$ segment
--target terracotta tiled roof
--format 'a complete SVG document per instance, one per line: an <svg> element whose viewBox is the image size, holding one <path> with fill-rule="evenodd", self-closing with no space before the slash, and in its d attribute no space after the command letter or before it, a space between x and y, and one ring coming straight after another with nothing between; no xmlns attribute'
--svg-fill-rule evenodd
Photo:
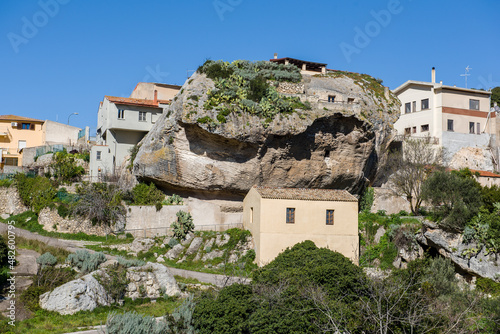
<svg viewBox="0 0 500 334"><path fill-rule="evenodd" d="M45 123L43 122L45 121L36 119L25 117L13 115L0 115L0 120L13 121L25 121L34 122Z"/></svg>
<svg viewBox="0 0 500 334"><path fill-rule="evenodd" d="M484 177L489 177L500 178L500 174L496 174L492 172L487 171L475 170L469 170L473 173L479 173L479 176Z"/></svg>
<svg viewBox="0 0 500 334"><path fill-rule="evenodd" d="M106 100L107 99L111 102L116 104L131 105L150 107L153 107L158 108L158 102L157 100L156 104L154 100L141 99L131 98L117 97L109 96L105 96ZM163 99L160 103L164 103Z"/></svg>
<svg viewBox="0 0 500 334"><path fill-rule="evenodd" d="M262 198L271 199L305 200L314 201L333 201L356 202L359 200L355 197L345 190L329 189L316 189L294 188L281 188L263 187L253 186L261 196Z"/></svg>

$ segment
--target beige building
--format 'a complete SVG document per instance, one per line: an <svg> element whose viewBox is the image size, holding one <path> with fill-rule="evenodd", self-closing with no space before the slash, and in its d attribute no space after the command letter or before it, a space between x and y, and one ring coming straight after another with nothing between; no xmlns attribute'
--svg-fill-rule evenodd
<svg viewBox="0 0 500 334"><path fill-rule="evenodd" d="M358 217L358 201L355 197L344 190L318 189L302 189L280 188L252 187L243 201L243 222L244 228L250 231L254 238L257 264L261 266L270 262L283 250L305 240L311 240L319 247L324 247L338 252L349 258L357 265L359 256Z"/></svg>
<svg viewBox="0 0 500 334"><path fill-rule="evenodd" d="M495 144L496 138L496 112L490 112L490 100L491 92L445 85L441 82L436 84L434 67L431 76L431 82L407 81L393 91L402 103L400 117L394 126L400 136L418 138L429 137L432 143L442 146L447 154L447 160L452 159L453 155L465 147L477 147L490 151Z"/></svg>
<svg viewBox="0 0 500 334"><path fill-rule="evenodd" d="M0 155L1 167L3 171L5 166L22 166L22 149L29 147L40 146L44 144L44 132L42 128L45 121L14 115L0 115Z"/></svg>

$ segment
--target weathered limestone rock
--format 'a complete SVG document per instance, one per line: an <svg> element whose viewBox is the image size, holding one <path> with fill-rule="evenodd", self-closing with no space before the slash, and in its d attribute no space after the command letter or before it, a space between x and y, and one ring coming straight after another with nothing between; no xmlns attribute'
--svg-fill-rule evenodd
<svg viewBox="0 0 500 334"><path fill-rule="evenodd" d="M57 312L64 315L69 314L73 314L80 311L90 311L99 306L109 306L113 301L111 297L110 298L105 290L94 277L93 275L103 273L100 270L84 276L79 279L71 281L63 285L58 287L52 291L44 293L40 297L40 307L46 310Z"/></svg>
<svg viewBox="0 0 500 334"><path fill-rule="evenodd" d="M171 260L178 258L181 253L183 252L184 248L185 247L181 244L177 244L165 254L165 257Z"/></svg>
<svg viewBox="0 0 500 334"><path fill-rule="evenodd" d="M492 154L490 150L486 148L472 147L464 147L454 154L449 163L449 167L453 169L460 169L467 168L475 170L493 171L495 167L493 163L495 159Z"/></svg>
<svg viewBox="0 0 500 334"><path fill-rule="evenodd" d="M205 254L202 258L202 260L203 262L212 260L219 257L222 257L224 253L224 251L220 250L214 250L209 253Z"/></svg>
<svg viewBox="0 0 500 334"><path fill-rule="evenodd" d="M215 242L215 238L211 238L211 239L207 241L204 247L204 250L207 251L207 249L212 248L212 247Z"/></svg>
<svg viewBox="0 0 500 334"><path fill-rule="evenodd" d="M185 236L187 237L180 243L185 246L189 245L194 236L194 234L193 233L189 233Z"/></svg>
<svg viewBox="0 0 500 334"><path fill-rule="evenodd" d="M382 226L380 227L379 227L374 237L374 241L377 245L380 241L380 239L386 232L385 228Z"/></svg>
<svg viewBox="0 0 500 334"><path fill-rule="evenodd" d="M129 245L129 250L135 253L143 252L147 252L149 249L155 245L155 241L153 239L147 238L137 238Z"/></svg>
<svg viewBox="0 0 500 334"><path fill-rule="evenodd" d="M205 110L203 106L207 99L207 92L215 87L213 81L202 74L195 73L165 111L142 141L134 163L134 175L152 181L163 188L184 189L191 192L242 197L253 185L268 186L324 188L343 188L353 192L359 192L369 179L374 179L378 162L384 159L387 146L392 138L393 124L399 116L399 100L391 93L384 95L384 86L371 85L364 79L357 79L346 73L322 76L304 76L299 88L284 84L280 89L311 103L312 110L299 110L293 113L277 115L269 124L259 116L244 112L225 115L226 122L217 122L217 110ZM328 103L328 94L334 94L342 103Z"/></svg>
<svg viewBox="0 0 500 334"><path fill-rule="evenodd" d="M230 239L230 236L227 234L222 234L224 235L219 234L218 236L217 234L216 240L215 242L218 247L221 247L228 243Z"/></svg>
<svg viewBox="0 0 500 334"><path fill-rule="evenodd" d="M93 224L90 220L82 218L71 219L63 218L57 213L57 210L48 208L43 208L40 212L38 220L41 225L43 225L44 230L51 232L72 233L77 233L81 232L94 235L103 236L109 233L113 230L113 227L103 225Z"/></svg>
<svg viewBox="0 0 500 334"><path fill-rule="evenodd" d="M430 224L424 221L425 228L423 234L428 245L436 248L441 255L448 258L465 272L482 277L489 278L496 281L500 281L500 261L494 254L486 255L484 248L477 254L470 257L467 256L467 250L477 247L473 244L467 245L462 242L462 235L457 233L449 233L437 228L435 224Z"/></svg>
<svg viewBox="0 0 500 334"><path fill-rule="evenodd" d="M22 202L20 198L16 186L12 186L10 187L0 187L0 213L5 214L11 215L15 215L19 214L28 210L28 209Z"/></svg>
<svg viewBox="0 0 500 334"><path fill-rule="evenodd" d="M186 255L189 255L193 254L198 251L198 250L201 246L203 242L203 238L199 237L195 237L197 238L194 238L186 252Z"/></svg>
<svg viewBox="0 0 500 334"><path fill-rule="evenodd" d="M127 288L126 297L134 298L158 298L163 294L170 296L174 296L180 294L181 292L175 279L168 269L168 268L161 264L148 262L145 266L128 268L127 273L127 278L129 278L130 282Z"/></svg>

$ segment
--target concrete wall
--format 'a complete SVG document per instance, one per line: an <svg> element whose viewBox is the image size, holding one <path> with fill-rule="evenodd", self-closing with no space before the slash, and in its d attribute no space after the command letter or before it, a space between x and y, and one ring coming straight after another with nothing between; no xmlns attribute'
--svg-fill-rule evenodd
<svg viewBox="0 0 500 334"><path fill-rule="evenodd" d="M311 240L319 247L325 247L343 254L357 264L359 251L358 225L358 202L342 202L262 199L256 190L252 188L244 199L243 223L245 228L251 231L254 238L256 249L256 261L260 266L270 262L283 250L305 240ZM286 224L286 208L295 208L295 224ZM326 210L334 210L334 225L326 225Z"/></svg>
<svg viewBox="0 0 500 334"><path fill-rule="evenodd" d="M59 144L72 145L76 145L78 138L78 134L81 129L77 127L72 126L48 120L47 119L43 125L44 139L44 143L48 145Z"/></svg>
<svg viewBox="0 0 500 334"><path fill-rule="evenodd" d="M157 100L172 100L175 96L180 91L180 87L173 85L166 85L151 83L146 83L142 82L137 84L137 85L130 96L130 98L146 99L150 100L154 100L154 91L157 90Z"/></svg>
<svg viewBox="0 0 500 334"><path fill-rule="evenodd" d="M475 134L469 134L454 132L449 132L447 131L442 133L442 144L445 149L445 164L449 163L453 156L464 147L472 147L487 148L491 142L493 145L496 141L496 136L484 133L479 135Z"/></svg>
<svg viewBox="0 0 500 334"><path fill-rule="evenodd" d="M238 227L242 227L242 213L227 213L221 212L220 206L215 204L193 198L188 198L183 205L171 206L163 206L161 210L157 212L155 206L128 206L125 230L138 230L129 232L137 236L142 236L146 233L147 236L160 235L166 235L170 233L170 226L177 218L176 213L181 210L189 213L193 216L193 221L196 230L209 230L222 231L231 228Z"/></svg>

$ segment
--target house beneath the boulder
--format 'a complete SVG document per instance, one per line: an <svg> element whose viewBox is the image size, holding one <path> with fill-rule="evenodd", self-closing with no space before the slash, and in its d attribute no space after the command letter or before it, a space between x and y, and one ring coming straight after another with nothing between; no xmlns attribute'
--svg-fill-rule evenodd
<svg viewBox="0 0 500 334"><path fill-rule="evenodd" d="M243 201L243 222L244 228L250 231L254 238L257 264L261 266L270 262L283 250L305 240L311 240L319 247L329 248L342 254L358 265L359 255L358 216L358 199L345 190L321 189L278 188L253 186L250 190Z"/></svg>

